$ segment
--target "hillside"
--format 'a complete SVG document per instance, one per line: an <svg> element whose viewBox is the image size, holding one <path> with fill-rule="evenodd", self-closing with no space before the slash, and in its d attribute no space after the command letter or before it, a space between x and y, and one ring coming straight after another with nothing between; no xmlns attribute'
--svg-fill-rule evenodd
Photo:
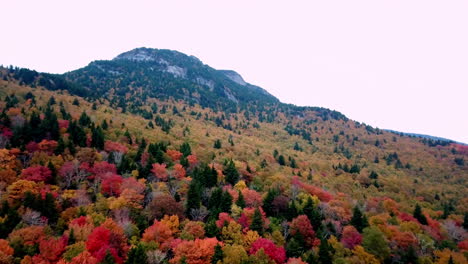
<svg viewBox="0 0 468 264"><path fill-rule="evenodd" d="M261 88L247 83L237 72L213 69L196 58L174 51L139 48L122 54L110 61L96 61L81 69L61 75L39 73L25 69L5 68L0 69L1 149L0 177L3 203L0 215L4 220L0 224L0 251L6 263L138 263L242 263L304 263L417 263L448 263L451 255L453 263L465 263L468 247L467 146L440 140L413 137L381 130L350 120L340 113L319 107L300 107L284 104Z"/></svg>

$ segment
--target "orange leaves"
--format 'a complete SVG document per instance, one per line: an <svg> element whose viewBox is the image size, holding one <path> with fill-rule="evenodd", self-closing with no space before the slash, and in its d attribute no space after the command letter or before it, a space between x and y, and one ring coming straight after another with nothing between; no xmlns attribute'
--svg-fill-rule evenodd
<svg viewBox="0 0 468 264"><path fill-rule="evenodd" d="M67 247L68 240L66 237L63 237L55 239L57 238L42 239L39 244L39 248L41 257L49 261L53 262L58 261L65 250L66 245Z"/></svg>
<svg viewBox="0 0 468 264"><path fill-rule="evenodd" d="M146 242L150 242L152 241L156 242L160 245L160 249L164 251L166 251L170 248L170 244L174 238L173 237L173 233L170 228L165 224L159 221L155 221L153 225L147 228L143 234L142 239L142 241Z"/></svg>
<svg viewBox="0 0 468 264"><path fill-rule="evenodd" d="M180 160L183 154L180 151L169 149L166 152L166 154L173 160L171 161L176 161Z"/></svg>
<svg viewBox="0 0 468 264"><path fill-rule="evenodd" d="M173 168L173 174L174 178L178 179L179 180L185 177L186 176L186 172L184 168L181 164L175 164Z"/></svg>
<svg viewBox="0 0 468 264"><path fill-rule="evenodd" d="M184 258L187 264L211 264L211 259L214 253L214 247L220 242L215 238L207 238L205 239L196 239L193 241L183 241L176 246L174 250L174 258L170 260L170 264L176 264L180 263Z"/></svg>
<svg viewBox="0 0 468 264"><path fill-rule="evenodd" d="M0 240L0 263L12 263L13 259L14 250L13 249L9 244L7 240L1 239Z"/></svg>
<svg viewBox="0 0 468 264"><path fill-rule="evenodd" d="M26 192L30 192L34 194L38 194L38 187L36 183L32 181L24 180L19 180L8 186L7 190L8 196L8 202L13 205L21 202Z"/></svg>

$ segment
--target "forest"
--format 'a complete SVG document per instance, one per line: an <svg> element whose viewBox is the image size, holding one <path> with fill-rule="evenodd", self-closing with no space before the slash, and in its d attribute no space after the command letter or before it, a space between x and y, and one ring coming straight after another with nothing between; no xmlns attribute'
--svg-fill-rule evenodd
<svg viewBox="0 0 468 264"><path fill-rule="evenodd" d="M468 203L466 179L468 175L468 146L452 142L433 140L384 131L350 120L340 113L321 108L303 108L279 103L269 97L262 103L234 107L232 102L212 104L217 100L188 100L183 96L160 96L157 89L148 92L136 84L128 86L116 79L102 92L90 93L89 87L98 87L99 78L76 72L64 77L11 68L0 69L0 263L89 264L107 263L234 264L264 263L371 264L385 263L456 264L468 263ZM81 85L69 76L84 75ZM125 89L112 88L116 82Z"/></svg>

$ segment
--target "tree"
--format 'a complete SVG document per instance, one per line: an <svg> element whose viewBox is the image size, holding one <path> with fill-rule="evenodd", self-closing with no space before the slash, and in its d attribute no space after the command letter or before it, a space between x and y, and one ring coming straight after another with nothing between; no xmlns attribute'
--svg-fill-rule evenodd
<svg viewBox="0 0 468 264"><path fill-rule="evenodd" d="M265 254L267 255L278 264L283 263L286 261L286 253L283 247L279 247L274 244L271 240L263 238L259 238L253 243L249 252L252 255L256 254L259 251L263 249Z"/></svg>
<svg viewBox="0 0 468 264"><path fill-rule="evenodd" d="M322 239L319 247L318 258L321 264L332 264L332 261L333 249L330 245L326 239Z"/></svg>
<svg viewBox="0 0 468 264"><path fill-rule="evenodd" d="M238 198L236 202L236 205L243 209L244 207L245 209L246 205L244 197L242 194L242 192L238 191Z"/></svg>
<svg viewBox="0 0 468 264"><path fill-rule="evenodd" d="M136 246L135 246L129 251L127 260L126 260L125 264L142 264L147 263L147 258L145 250L142 244L140 243Z"/></svg>
<svg viewBox="0 0 468 264"><path fill-rule="evenodd" d="M212 262L212 258L215 252L215 248L219 241L215 238L206 238L204 239L196 239L193 241L182 241L175 247L174 252L174 257L168 262L172 264L177 264L182 263L181 261L185 259L187 264L209 264Z"/></svg>
<svg viewBox="0 0 468 264"><path fill-rule="evenodd" d="M26 180L37 182L42 182L40 181L46 182L51 180L52 178L52 174L48 167L41 166L32 166L22 170L22 178Z"/></svg>
<svg viewBox="0 0 468 264"><path fill-rule="evenodd" d="M100 150L104 149L104 142L105 142L103 130L98 126L95 129L93 126L92 131L92 137L91 146L96 148L96 149Z"/></svg>
<svg viewBox="0 0 468 264"><path fill-rule="evenodd" d="M350 224L354 226L359 232L362 232L363 229L369 226L369 224L367 218L361 211L358 207L359 206L355 206L353 211L353 215L351 221L350 219Z"/></svg>
<svg viewBox="0 0 468 264"><path fill-rule="evenodd" d="M413 213L413 217L417 219L422 225L427 225L428 223L427 218L423 214L420 206L418 205L420 204L416 204L416 206Z"/></svg>
<svg viewBox="0 0 468 264"><path fill-rule="evenodd" d="M192 154L191 148L189 144L190 143L184 142L180 147L180 152L184 155L182 156L186 157Z"/></svg>
<svg viewBox="0 0 468 264"><path fill-rule="evenodd" d="M362 235L358 232L354 226L345 226L343 229L342 233L341 242L347 248L352 249L356 246L360 244L362 241Z"/></svg>
<svg viewBox="0 0 468 264"><path fill-rule="evenodd" d="M312 247L313 245L314 240L315 236L315 233L309 220L307 216L305 215L299 215L298 217L294 218L290 224L289 223L290 229L290 234L294 237L299 240L303 240L306 244L307 246Z"/></svg>
<svg viewBox="0 0 468 264"><path fill-rule="evenodd" d="M465 212L464 216L464 220L462 225L465 230L468 230L468 212Z"/></svg>
<svg viewBox="0 0 468 264"><path fill-rule="evenodd" d="M201 204L201 191L200 184L196 181L192 181L189 186L189 189L187 194L186 209L186 215L190 216L191 211L195 209L199 209Z"/></svg>
<svg viewBox="0 0 468 264"><path fill-rule="evenodd" d="M238 182L240 177L238 172L233 161L234 160L228 160L223 171L223 173L225 176L225 178L226 182L232 185L234 185Z"/></svg>
<svg viewBox="0 0 468 264"><path fill-rule="evenodd" d="M390 254L390 249L383 233L376 227L372 226L373 227L368 227L363 230L363 234L362 245L366 251L376 256L381 260L386 259Z"/></svg>
<svg viewBox="0 0 468 264"><path fill-rule="evenodd" d="M263 222L262 215L258 207L255 210L252 220L252 222L249 228L254 231L257 231L261 236L263 233Z"/></svg>
<svg viewBox="0 0 468 264"><path fill-rule="evenodd" d="M159 244L160 245L159 249L163 250L161 251L166 251L170 249L170 245L173 239L173 233L171 229L165 224L160 221L155 220L153 225L147 228L144 232L142 237L142 241L145 242L149 242L153 241Z"/></svg>
<svg viewBox="0 0 468 264"><path fill-rule="evenodd" d="M216 149L221 149L222 145L221 141L218 139L216 139L214 143L214 146L212 146Z"/></svg>
<svg viewBox="0 0 468 264"><path fill-rule="evenodd" d="M183 209L182 205L175 200L171 195L165 194L157 194L153 199L148 206L151 215L151 219L160 219L164 217L164 215L176 215L180 218L184 217L183 216Z"/></svg>
<svg viewBox="0 0 468 264"><path fill-rule="evenodd" d="M152 165L154 166L153 167L151 171L156 177L158 179L162 181L167 181L168 179L168 174L166 168L166 164L160 164L156 163Z"/></svg>

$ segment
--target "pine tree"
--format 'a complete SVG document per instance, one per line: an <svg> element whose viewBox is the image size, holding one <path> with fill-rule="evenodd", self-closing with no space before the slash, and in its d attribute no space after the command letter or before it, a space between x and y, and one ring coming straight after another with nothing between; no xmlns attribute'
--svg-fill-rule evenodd
<svg viewBox="0 0 468 264"><path fill-rule="evenodd" d="M369 224L366 216L362 214L362 213L358 207L359 206L355 206L353 211L353 215L351 220L350 223L352 225L360 232L362 232L363 229L369 226Z"/></svg>
<svg viewBox="0 0 468 264"><path fill-rule="evenodd" d="M189 189L187 194L186 209L186 215L190 217L190 213L192 209L199 209L201 204L201 194L200 196L201 191L200 184L196 181L192 181L190 184Z"/></svg>
<svg viewBox="0 0 468 264"><path fill-rule="evenodd" d="M240 177L238 172L233 161L231 160L229 160L226 165L223 171L223 173L225 176L225 178L226 182L234 186L239 180L239 176Z"/></svg>
<svg viewBox="0 0 468 264"><path fill-rule="evenodd" d="M468 212L465 212L464 216L463 227L465 230L468 230Z"/></svg>
<svg viewBox="0 0 468 264"><path fill-rule="evenodd" d="M226 192L223 192L221 197L220 206L219 208L221 212L224 212L231 213L231 208L233 200L232 196L228 193L230 192L224 191Z"/></svg>
<svg viewBox="0 0 468 264"><path fill-rule="evenodd" d="M212 146L216 149L221 149L222 145L221 141L218 139L216 141L215 139L214 146Z"/></svg>
<svg viewBox="0 0 468 264"><path fill-rule="evenodd" d="M147 263L147 258L144 247L143 248L142 244L138 244L135 248L134 246L130 251L129 250L128 257L125 263L128 264L142 264Z"/></svg>
<svg viewBox="0 0 468 264"><path fill-rule="evenodd" d="M190 143L184 142L180 147L180 152L184 155L182 156L186 157L192 154L191 148L189 144Z"/></svg>
<svg viewBox="0 0 468 264"><path fill-rule="evenodd" d="M94 147L99 150L102 150L104 147L104 134L102 130L98 125L97 127L92 129L92 147Z"/></svg>
<svg viewBox="0 0 468 264"><path fill-rule="evenodd" d="M419 204L416 204L416 206L413 215L422 225L426 225L428 224L427 219L422 213L421 206L420 208Z"/></svg>
<svg viewBox="0 0 468 264"><path fill-rule="evenodd" d="M243 209L244 208L246 207L246 203L243 195L239 190L238 194L238 198L236 202L236 205Z"/></svg>
<svg viewBox="0 0 468 264"><path fill-rule="evenodd" d="M263 202L263 208L266 214L270 216L273 215L274 208L273 203L274 199L279 195L279 191L275 188L270 188L268 191L266 196Z"/></svg>
<svg viewBox="0 0 468 264"><path fill-rule="evenodd" d="M105 258L98 264L114 264L116 263L114 258L108 249L106 252Z"/></svg>
<svg viewBox="0 0 468 264"><path fill-rule="evenodd" d="M321 264L332 264L332 249L327 240L326 239L322 239L319 247L318 258Z"/></svg>
<svg viewBox="0 0 468 264"><path fill-rule="evenodd" d="M214 255L212 257L211 262L212 264L216 264L218 261L222 261L223 257L223 253L222 248L218 243L215 247Z"/></svg>
<svg viewBox="0 0 468 264"><path fill-rule="evenodd" d="M255 210L252 220L252 222L249 228L254 231L257 231L261 236L263 233L263 221L261 213L258 207Z"/></svg>
<svg viewBox="0 0 468 264"><path fill-rule="evenodd" d="M316 229L320 226L322 219L322 217L320 213L315 206L311 197L308 197L307 201L303 209L303 213L309 218L309 220L314 228L314 230L318 230Z"/></svg>

